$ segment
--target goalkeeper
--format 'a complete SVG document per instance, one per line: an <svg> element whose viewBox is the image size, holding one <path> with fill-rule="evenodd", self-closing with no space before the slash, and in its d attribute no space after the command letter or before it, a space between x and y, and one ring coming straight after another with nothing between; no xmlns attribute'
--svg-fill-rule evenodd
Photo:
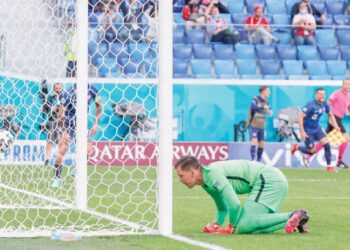
<svg viewBox="0 0 350 250"><path fill-rule="evenodd" d="M202 230L206 233L223 234L242 233L240 234L263 233L271 233L283 229L288 233L298 232L302 233L309 232L306 226L309 216L305 210L299 210L289 213L278 213L287 195L288 189L288 184L284 175L276 168L272 167L256 162L245 160L239 160L221 161L213 163L206 167L202 166L196 158L191 156L185 156L176 162L175 167L181 182L190 188L196 185L200 185L213 199L217 208L216 219L214 223L206 225ZM249 194L243 206L242 207L236 194ZM229 217L229 224L227 228L220 228L224 222L228 213Z"/></svg>
<svg viewBox="0 0 350 250"><path fill-rule="evenodd" d="M59 138L58 153L55 162L55 177L51 187L59 187L61 184L61 178L62 166L63 158L67 152L70 141L75 138L76 122L76 87L74 86L65 92L61 106L62 110L60 113L64 114L63 121L64 126L63 131ZM98 95L98 90L92 86L88 85L88 104L95 103L96 109L95 118L95 122L90 130L89 135L93 135L97 133L98 126L101 114L102 114L102 105L100 97ZM88 151L88 155L92 154L93 147L91 142L89 139L87 147ZM74 171L71 175L75 175Z"/></svg>

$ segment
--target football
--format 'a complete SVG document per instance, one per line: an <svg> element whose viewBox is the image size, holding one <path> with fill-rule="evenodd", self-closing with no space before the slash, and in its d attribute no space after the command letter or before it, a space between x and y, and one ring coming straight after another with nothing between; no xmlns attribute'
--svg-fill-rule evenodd
<svg viewBox="0 0 350 250"><path fill-rule="evenodd" d="M0 129L0 153L4 153L8 152L11 148L14 141L14 137L13 136L10 132L6 130Z"/></svg>

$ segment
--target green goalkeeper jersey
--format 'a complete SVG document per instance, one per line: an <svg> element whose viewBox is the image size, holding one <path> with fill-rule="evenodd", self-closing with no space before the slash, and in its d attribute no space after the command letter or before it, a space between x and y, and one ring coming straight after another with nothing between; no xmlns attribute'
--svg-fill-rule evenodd
<svg viewBox="0 0 350 250"><path fill-rule="evenodd" d="M240 215L240 202L236 194L245 194L250 193L255 183L259 178L260 174L266 169L271 167L260 163L244 160L232 160L230 161L222 161L213 163L206 167L202 167L202 169L204 184L202 184L202 188L214 199L217 209L216 221L221 225L224 223L227 213L229 213L229 222L231 225L236 226Z"/></svg>

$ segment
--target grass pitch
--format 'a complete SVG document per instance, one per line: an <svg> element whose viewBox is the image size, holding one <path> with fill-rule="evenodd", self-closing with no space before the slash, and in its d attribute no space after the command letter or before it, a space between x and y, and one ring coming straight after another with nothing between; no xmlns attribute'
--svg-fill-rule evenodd
<svg viewBox="0 0 350 250"><path fill-rule="evenodd" d="M191 190L179 183L177 178L174 174L174 197L173 202L174 232L196 240L212 243L230 249L318 249L350 249L349 227L350 211L350 171L341 171L337 174L332 174L322 170L298 169L284 169L283 171L289 180L289 195L281 212L293 211L297 209L304 208L308 210L311 216L309 223L311 233L305 234L293 234L287 235L283 230L273 234L257 235L208 235L201 232L203 226L214 219L215 209L214 203L206 193L198 187ZM44 237L31 239L14 239L0 238L0 249L102 249L201 249L186 244L158 236L119 236L117 237L98 237L84 238L78 242L57 242ZM110 185L105 185L93 191L103 196L104 192L103 188L110 189L118 193L118 187L114 188ZM90 173L93 181L98 181L99 176L106 176L99 171ZM105 211L111 214L121 213L111 207ZM154 178L154 172L148 172L148 180ZM153 200L153 194L148 192L149 200ZM110 173L108 179L113 179L114 174ZM125 186L124 192L130 193L129 189ZM0 223L6 216L2 213ZM100 200L100 202L108 204L107 200ZM135 174L140 177L145 173L140 173ZM92 207L97 200L92 199ZM124 175L131 175L124 171ZM125 195L118 198L125 199Z"/></svg>

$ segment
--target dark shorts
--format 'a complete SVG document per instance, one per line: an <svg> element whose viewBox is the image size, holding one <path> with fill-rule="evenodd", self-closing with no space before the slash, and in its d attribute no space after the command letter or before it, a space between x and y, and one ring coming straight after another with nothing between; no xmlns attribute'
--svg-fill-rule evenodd
<svg viewBox="0 0 350 250"><path fill-rule="evenodd" d="M76 124L75 119L67 119L66 121L65 119L64 126L64 130L68 133L72 140L73 138L74 140L76 133Z"/></svg>
<svg viewBox="0 0 350 250"><path fill-rule="evenodd" d="M59 136L62 131L62 124L57 122L57 121L52 120L48 120L46 124L47 134L47 141L53 144L57 144Z"/></svg>
<svg viewBox="0 0 350 250"><path fill-rule="evenodd" d="M305 131L308 137L306 138L305 143L306 147L309 149L313 148L316 140L317 141L318 141L327 136L321 127L316 128L318 129L306 129Z"/></svg>
<svg viewBox="0 0 350 250"><path fill-rule="evenodd" d="M264 141L265 139L265 131L264 129L260 129L252 127L249 127L250 135L250 139L252 140L253 138L257 138L258 141Z"/></svg>
<svg viewBox="0 0 350 250"><path fill-rule="evenodd" d="M336 116L334 116L337 123L342 133L346 133L346 130L342 122L343 118L340 118ZM331 132L334 128L329 122L327 128L326 132L328 133Z"/></svg>

